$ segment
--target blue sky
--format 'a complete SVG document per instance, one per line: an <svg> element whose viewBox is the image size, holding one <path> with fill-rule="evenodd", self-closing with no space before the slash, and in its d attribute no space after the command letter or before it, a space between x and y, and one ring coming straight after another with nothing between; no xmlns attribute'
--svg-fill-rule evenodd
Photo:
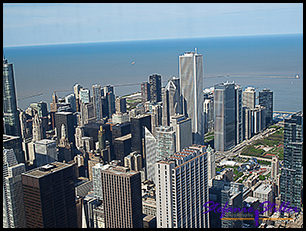
<svg viewBox="0 0 306 231"><path fill-rule="evenodd" d="M70 3L65 4L51 3L47 4L41 3L17 3L13 4L3 4L3 47L16 46L50 44L132 40L203 37L249 35L303 33L303 3L239 3L235 4L229 3L200 3L196 4L182 3L149 3L105 3L90 4Z"/></svg>

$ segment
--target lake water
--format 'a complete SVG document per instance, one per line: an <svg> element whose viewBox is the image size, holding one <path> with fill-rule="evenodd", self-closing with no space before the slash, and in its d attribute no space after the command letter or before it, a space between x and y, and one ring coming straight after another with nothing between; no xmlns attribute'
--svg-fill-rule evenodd
<svg viewBox="0 0 306 231"><path fill-rule="evenodd" d="M293 35L276 35L203 38L134 41L69 44L36 46L14 47L3 47L4 53L9 62L14 63L17 98L43 93L42 95L18 101L18 106L23 109L27 108L31 102L45 101L49 104L52 100L51 95L55 90L60 98L70 94L74 85L78 83L87 88L91 89L94 84L104 85L108 84L117 85L121 84L138 83L148 80L148 76L153 73L162 74L163 86L171 76L178 76L178 57L187 51L193 51L196 47L198 53L203 54L204 60L204 88L208 88L220 82L231 81L241 85L243 90L248 86L252 86L256 88L257 93L264 88L268 88L274 92L274 110L283 111L294 111L303 110L303 35L298 33ZM140 83L135 85L115 87L115 95L123 95L140 90ZM298 74L300 78L294 78Z"/></svg>

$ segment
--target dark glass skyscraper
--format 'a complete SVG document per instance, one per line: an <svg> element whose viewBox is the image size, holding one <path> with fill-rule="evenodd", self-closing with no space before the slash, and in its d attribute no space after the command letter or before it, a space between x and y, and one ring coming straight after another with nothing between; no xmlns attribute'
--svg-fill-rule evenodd
<svg viewBox="0 0 306 231"><path fill-rule="evenodd" d="M263 89L263 91L260 91L259 94L259 105L266 107L266 126L273 123L273 92L268 89Z"/></svg>
<svg viewBox="0 0 306 231"><path fill-rule="evenodd" d="M8 62L3 55L3 109L4 129L6 134L16 136L20 136L21 134L19 115L17 108L16 89L15 91L14 75L13 64Z"/></svg>
<svg viewBox="0 0 306 231"><path fill-rule="evenodd" d="M157 74L153 74L149 76L150 90L150 100L155 102L159 102L162 101L161 86L161 75Z"/></svg>
<svg viewBox="0 0 306 231"><path fill-rule="evenodd" d="M281 174L280 185L281 197L281 201L286 203L290 201L290 207L295 207L300 208L301 206L302 175L302 159L303 151L302 153L303 139L303 112L298 112L289 119L284 119L284 157L282 170Z"/></svg>

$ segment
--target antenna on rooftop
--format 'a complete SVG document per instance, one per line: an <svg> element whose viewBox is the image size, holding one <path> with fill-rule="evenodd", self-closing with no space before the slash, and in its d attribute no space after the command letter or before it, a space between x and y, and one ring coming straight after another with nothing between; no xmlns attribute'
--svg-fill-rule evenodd
<svg viewBox="0 0 306 231"><path fill-rule="evenodd" d="M197 48L195 46L195 52L197 55Z"/></svg>

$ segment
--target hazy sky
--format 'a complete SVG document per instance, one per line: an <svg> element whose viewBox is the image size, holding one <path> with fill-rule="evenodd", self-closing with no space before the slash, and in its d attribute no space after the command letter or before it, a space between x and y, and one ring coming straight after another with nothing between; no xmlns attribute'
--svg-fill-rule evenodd
<svg viewBox="0 0 306 231"><path fill-rule="evenodd" d="M203 37L245 35L276 34L303 33L303 3L238 3L234 4L228 3L202 3L196 4L182 3L129 3L125 4L121 3L102 3L92 4L68 3L64 4L52 3L47 4L39 3L32 4L27 3L3 4L3 46L32 45L68 43L82 42L157 39L172 38Z"/></svg>

